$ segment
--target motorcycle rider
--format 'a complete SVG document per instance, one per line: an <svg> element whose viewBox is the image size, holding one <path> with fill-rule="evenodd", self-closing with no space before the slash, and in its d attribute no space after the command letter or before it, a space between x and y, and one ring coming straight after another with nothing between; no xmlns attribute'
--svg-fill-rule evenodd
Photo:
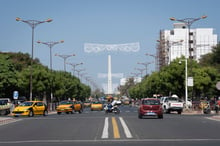
<svg viewBox="0 0 220 146"><path fill-rule="evenodd" d="M110 99L110 100L107 106L109 108L106 110L111 111L116 104L118 102L116 100Z"/></svg>

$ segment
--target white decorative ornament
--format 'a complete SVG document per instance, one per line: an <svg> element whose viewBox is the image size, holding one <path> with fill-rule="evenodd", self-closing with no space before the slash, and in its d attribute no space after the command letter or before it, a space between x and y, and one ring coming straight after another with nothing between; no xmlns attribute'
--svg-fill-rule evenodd
<svg viewBox="0 0 220 146"><path fill-rule="evenodd" d="M112 51L116 52L114 51L130 52L138 52L140 50L140 46L139 42L134 43L120 44L101 44L89 43L85 43L84 46L84 51L88 53L96 53L104 51L108 51L108 52Z"/></svg>

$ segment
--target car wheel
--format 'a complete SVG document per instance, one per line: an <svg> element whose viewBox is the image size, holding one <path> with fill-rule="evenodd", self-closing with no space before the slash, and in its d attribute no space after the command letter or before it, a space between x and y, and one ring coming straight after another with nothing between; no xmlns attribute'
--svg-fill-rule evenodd
<svg viewBox="0 0 220 146"><path fill-rule="evenodd" d="M58 115L62 114L60 113L62 112L57 112Z"/></svg>
<svg viewBox="0 0 220 146"><path fill-rule="evenodd" d="M29 116L28 114L29 117L33 117L34 115L33 111L31 109L29 112Z"/></svg>
<svg viewBox="0 0 220 146"><path fill-rule="evenodd" d="M159 119L163 119L163 115L158 115L158 117Z"/></svg>
<svg viewBox="0 0 220 146"><path fill-rule="evenodd" d="M143 118L141 114L139 114L138 117L140 119L142 119Z"/></svg>
<svg viewBox="0 0 220 146"><path fill-rule="evenodd" d="M178 111L178 114L181 114L182 112L183 111Z"/></svg>
<svg viewBox="0 0 220 146"><path fill-rule="evenodd" d="M164 114L165 113L167 113L168 112L165 106L163 109Z"/></svg>
<svg viewBox="0 0 220 146"><path fill-rule="evenodd" d="M43 116L47 116L48 115L48 111L45 110L43 114Z"/></svg>
<svg viewBox="0 0 220 146"><path fill-rule="evenodd" d="M119 114L120 112L120 110L118 109L116 109L115 114Z"/></svg>

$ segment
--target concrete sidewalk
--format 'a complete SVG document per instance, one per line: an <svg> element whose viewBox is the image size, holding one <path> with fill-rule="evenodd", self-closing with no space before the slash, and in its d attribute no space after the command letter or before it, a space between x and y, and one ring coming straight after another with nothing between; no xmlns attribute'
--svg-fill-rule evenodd
<svg viewBox="0 0 220 146"><path fill-rule="evenodd" d="M19 121L22 119L17 119L10 117L0 117L0 126L3 125L15 122Z"/></svg>

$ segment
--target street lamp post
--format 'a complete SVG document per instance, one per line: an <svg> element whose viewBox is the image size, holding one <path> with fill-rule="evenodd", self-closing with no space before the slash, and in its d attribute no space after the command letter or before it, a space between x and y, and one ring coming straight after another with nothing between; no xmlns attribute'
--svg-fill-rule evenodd
<svg viewBox="0 0 220 146"><path fill-rule="evenodd" d="M62 40L61 41L53 42L54 41L46 42L37 41L37 43L46 45L47 46L50 48L50 70L52 74L52 47L57 44L65 42ZM53 98L53 93L52 89L53 85L53 80L52 78L51 85L51 102Z"/></svg>
<svg viewBox="0 0 220 146"><path fill-rule="evenodd" d="M32 69L33 59L34 51L33 53L34 49L34 30L36 26L42 23L49 22L50 22L53 20L49 18L49 19L43 21L33 20L24 20L18 17L16 17L16 21L20 21L25 23L29 25L32 29L32 46L31 55L31 59L30 74L30 100L32 100L32 88L33 90L32 81Z"/></svg>
<svg viewBox="0 0 220 146"><path fill-rule="evenodd" d="M78 79L81 71L85 71L85 69L81 69L77 70L74 71L77 71L78 75Z"/></svg>
<svg viewBox="0 0 220 146"><path fill-rule="evenodd" d="M176 21L184 23L188 28L188 42L189 54L190 58L193 58L192 54L193 50L193 48L191 46L191 37L190 39L191 34L190 33L191 25L195 22L199 20L207 18L207 17L208 16L204 15L198 18L192 18L178 19L174 18L176 17L171 17L170 20L172 21Z"/></svg>
<svg viewBox="0 0 220 146"><path fill-rule="evenodd" d="M138 77L141 73L135 73L131 72L131 73L134 77Z"/></svg>
<svg viewBox="0 0 220 146"><path fill-rule="evenodd" d="M148 65L153 63L155 62L147 62L145 63L139 62L136 64L140 64L145 66L146 72L146 77L147 75Z"/></svg>
<svg viewBox="0 0 220 146"><path fill-rule="evenodd" d="M82 83L83 77L84 76L87 74L89 74L85 72L85 73L80 74L81 80Z"/></svg>
<svg viewBox="0 0 220 146"><path fill-rule="evenodd" d="M141 80L143 76L143 70L144 72L145 68L141 69L143 68L135 68L135 69L140 71L141 75Z"/></svg>
<svg viewBox="0 0 220 146"><path fill-rule="evenodd" d="M73 75L75 75L75 73L76 69L75 71L76 66L84 64L82 62L80 63L75 63L77 64L71 63L65 63L71 65L73 68Z"/></svg>
<svg viewBox="0 0 220 146"><path fill-rule="evenodd" d="M155 69L157 72L158 68L158 56L153 54L146 53L145 55L148 56L150 56L154 58L155 62Z"/></svg>
<svg viewBox="0 0 220 146"><path fill-rule="evenodd" d="M66 73L66 62L67 58L74 56L75 56L75 54L67 55L62 55L56 54L54 55L60 57L64 59L64 70Z"/></svg>
<svg viewBox="0 0 220 146"><path fill-rule="evenodd" d="M190 65L190 75L192 76L192 61L193 57L192 55L193 49L191 45L192 44L191 37L190 29L192 24L197 21L203 19L208 18L206 17L208 16L204 15L198 18L192 18L178 19L174 18L176 17L171 17L170 20L172 21L176 21L184 23L188 28L188 47L190 62L191 62ZM185 55L186 60L185 61L185 69L186 73L185 74L186 78L185 93L185 97L186 95L185 99L186 109L188 109L187 103L188 101L188 82L187 67L187 52ZM193 91L192 93L192 99L193 97ZM194 79L192 77L190 78Z"/></svg>

